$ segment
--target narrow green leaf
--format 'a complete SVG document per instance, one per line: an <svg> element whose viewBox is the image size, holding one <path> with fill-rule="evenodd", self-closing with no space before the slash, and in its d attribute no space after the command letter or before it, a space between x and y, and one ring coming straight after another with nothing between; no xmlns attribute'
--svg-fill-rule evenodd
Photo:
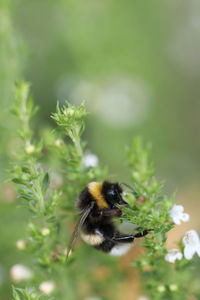
<svg viewBox="0 0 200 300"><path fill-rule="evenodd" d="M50 183L50 179L49 174L47 171L46 174L44 176L42 184L42 188L43 192L47 192L46 191Z"/></svg>

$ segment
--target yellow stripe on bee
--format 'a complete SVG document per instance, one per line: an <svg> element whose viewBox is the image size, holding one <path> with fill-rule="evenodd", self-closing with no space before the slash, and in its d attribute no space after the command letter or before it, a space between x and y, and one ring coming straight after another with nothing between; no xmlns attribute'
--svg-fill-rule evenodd
<svg viewBox="0 0 200 300"><path fill-rule="evenodd" d="M108 204L104 198L103 194L102 193L102 183L94 182L90 182L92 183L89 183L88 187L89 191L93 197L96 201L97 202L97 206L100 208L107 208L109 207Z"/></svg>

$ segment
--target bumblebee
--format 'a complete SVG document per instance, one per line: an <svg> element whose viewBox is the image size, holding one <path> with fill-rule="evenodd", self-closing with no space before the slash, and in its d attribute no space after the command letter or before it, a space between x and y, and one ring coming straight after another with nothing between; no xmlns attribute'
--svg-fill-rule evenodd
<svg viewBox="0 0 200 300"><path fill-rule="evenodd" d="M114 256L120 256L126 254L132 245L135 238L139 238L145 236L150 230L145 230L141 233L129 235L124 234L119 231L113 220L114 217L120 217L122 214L122 210L117 206L127 206L128 204L124 200L122 196L123 190L121 186L117 183L112 183L108 181L101 182L90 182L81 192L78 198L76 206L80 213L80 218L77 224L71 240L70 246L68 249L68 255L74 247L79 234L83 240L83 241L97 249Z"/></svg>

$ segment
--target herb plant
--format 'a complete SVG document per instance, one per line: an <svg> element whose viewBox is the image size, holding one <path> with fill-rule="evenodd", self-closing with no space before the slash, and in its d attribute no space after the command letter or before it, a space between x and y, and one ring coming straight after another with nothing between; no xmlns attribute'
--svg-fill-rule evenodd
<svg viewBox="0 0 200 300"><path fill-rule="evenodd" d="M20 141L17 149L13 153L13 160L10 175L11 179L16 185L18 193L19 205L25 207L27 222L27 235L17 242L17 246L20 250L27 251L32 258L31 272L28 277L22 280L13 273L13 300L19 300L66 299L70 300L83 299L84 291L82 291L81 283L85 283L91 293L99 294L101 289L109 289L111 282L117 278L119 271L116 261L104 254L99 254L82 243L75 252L66 259L67 247L73 230L74 224L78 218L74 209L74 202L80 191L91 181L103 181L109 177L108 169L99 165L97 159L88 161L87 146L82 139L87 114L84 103L76 107L68 103L64 106L58 105L55 113L51 116L55 125L54 129L50 128L43 128L38 132L33 131L32 119L37 110L29 93L29 84L22 81L16 84L16 97L11 111L18 120L18 134ZM200 244L198 234L193 230L187 232L183 240L178 242L177 249L166 250L167 233L176 225L188 220L189 216L183 212L183 206L174 204L175 196L162 196L162 189L163 183L159 183L154 176L154 167L150 160L150 147L143 144L140 138L136 138L127 149L126 154L130 175L129 187L125 188L124 197L130 206L122 208L123 214L121 220L137 225L137 230L142 231L146 229L151 231L143 240L144 253L131 264L140 271L142 288L147 299L158 300L180 300L199 299L200 293L198 278L195 278L194 261L193 257L196 252L200 257ZM92 277L92 259L94 263L94 255L97 255L99 261L110 268L112 279L108 282L99 283ZM90 259L89 251L94 251ZM107 295L101 299L109 299Z"/></svg>

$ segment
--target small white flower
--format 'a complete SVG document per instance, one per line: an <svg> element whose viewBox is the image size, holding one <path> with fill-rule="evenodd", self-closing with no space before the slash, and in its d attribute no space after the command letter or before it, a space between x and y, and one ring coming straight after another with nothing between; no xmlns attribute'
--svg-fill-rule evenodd
<svg viewBox="0 0 200 300"><path fill-rule="evenodd" d="M165 257L165 260L168 262L173 263L177 260L181 260L183 256L181 252L177 249L172 249L170 250L169 250Z"/></svg>
<svg viewBox="0 0 200 300"><path fill-rule="evenodd" d="M16 243L16 247L20 250L25 250L26 246L26 244L24 240L18 240Z"/></svg>
<svg viewBox="0 0 200 300"><path fill-rule="evenodd" d="M17 264L13 266L10 271L10 276L12 280L12 281L17 282L21 282L19 281L31 279L33 275L30 269L23 265Z"/></svg>
<svg viewBox="0 0 200 300"><path fill-rule="evenodd" d="M47 228L42 228L41 231L42 235L45 236L49 235L50 234L50 230Z"/></svg>
<svg viewBox="0 0 200 300"><path fill-rule="evenodd" d="M55 287L55 283L52 281L45 281L41 283L39 287L40 292L44 294L50 294L54 291Z"/></svg>
<svg viewBox="0 0 200 300"><path fill-rule="evenodd" d="M185 246L184 250L184 254L185 258L189 260L193 257L196 252L200 258L200 240L198 235L196 231L194 230L190 230L189 232L188 230L183 238L183 243Z"/></svg>
<svg viewBox="0 0 200 300"><path fill-rule="evenodd" d="M83 158L83 164L85 168L92 167L97 167L99 162L98 157L95 155L90 153L86 153Z"/></svg>
<svg viewBox="0 0 200 300"><path fill-rule="evenodd" d="M180 225L182 220L184 222L190 221L189 220L189 214L185 213L183 213L184 209L185 208L181 205L177 205L175 204L169 212L170 215L172 219L175 224Z"/></svg>

